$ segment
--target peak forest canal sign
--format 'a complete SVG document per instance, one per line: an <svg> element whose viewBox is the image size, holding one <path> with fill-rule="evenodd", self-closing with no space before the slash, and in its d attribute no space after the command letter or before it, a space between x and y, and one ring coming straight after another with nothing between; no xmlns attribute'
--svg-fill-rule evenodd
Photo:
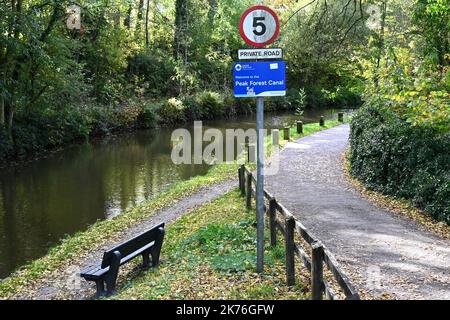
<svg viewBox="0 0 450 320"><path fill-rule="evenodd" d="M275 42L280 32L280 23L277 15L271 8L261 5L257 5L246 10L241 17L239 24L239 31L244 41L249 45L258 49L243 49L238 52L239 60L257 60L253 62L236 62L233 67L234 81L234 96L238 98L256 98L256 104L257 156L256 211L257 221L257 242L256 246L257 256L256 268L258 273L262 274L264 269L264 97L286 96L285 62L281 60L282 54L282 49L269 49L264 47ZM272 60L270 61L257 61L259 60Z"/></svg>
<svg viewBox="0 0 450 320"><path fill-rule="evenodd" d="M286 92L285 69L285 61L271 61L269 62L256 62L236 63L234 67L234 76L235 88L234 93L235 97L264 97L285 96Z"/></svg>

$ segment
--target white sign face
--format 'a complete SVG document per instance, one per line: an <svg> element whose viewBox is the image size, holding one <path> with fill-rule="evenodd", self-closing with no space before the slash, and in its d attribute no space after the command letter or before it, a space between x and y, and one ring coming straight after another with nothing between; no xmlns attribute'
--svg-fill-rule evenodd
<svg viewBox="0 0 450 320"><path fill-rule="evenodd" d="M275 12L269 8L264 6L254 6L249 9L242 15L239 26L241 35L246 42L251 45L257 47L262 47L274 42L279 33L280 25L278 18Z"/></svg>
<svg viewBox="0 0 450 320"><path fill-rule="evenodd" d="M238 56L239 60L254 60L275 59L282 59L283 57L283 53L282 49L243 49L238 51Z"/></svg>

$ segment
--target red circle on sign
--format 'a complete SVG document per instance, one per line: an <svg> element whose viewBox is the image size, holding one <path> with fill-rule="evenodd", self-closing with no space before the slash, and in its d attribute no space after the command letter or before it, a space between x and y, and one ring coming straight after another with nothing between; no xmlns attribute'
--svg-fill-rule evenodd
<svg viewBox="0 0 450 320"><path fill-rule="evenodd" d="M271 8L264 6L260 5L255 6L251 7L250 8L246 10L242 16L241 16L239 24L239 31L241 35L245 42L255 47L263 47L270 44L274 42L279 35L280 29L280 23L277 15ZM276 27L274 35L268 40L262 43L258 43L253 41L247 37L244 31L244 22L247 16L255 10L259 10L266 11L274 18L276 25Z"/></svg>

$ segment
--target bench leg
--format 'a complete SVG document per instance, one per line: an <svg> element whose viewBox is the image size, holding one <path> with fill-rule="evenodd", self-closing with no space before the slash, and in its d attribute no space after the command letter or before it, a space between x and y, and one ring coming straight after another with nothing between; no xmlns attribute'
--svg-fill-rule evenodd
<svg viewBox="0 0 450 320"><path fill-rule="evenodd" d="M162 228L159 228L158 231L158 235L155 241L155 244L151 251L152 261L152 267L156 267L159 265L160 259L160 254L164 238L165 232L166 231Z"/></svg>
<svg viewBox="0 0 450 320"><path fill-rule="evenodd" d="M101 279L94 282L96 282L96 288L97 294L96 292L97 297L101 297L105 295L105 286L104 281L105 280Z"/></svg>
<svg viewBox="0 0 450 320"><path fill-rule="evenodd" d="M107 290L106 294L107 296L111 296L115 291L119 268L120 266L121 256L120 252L116 251L113 255L111 262L109 271L105 278Z"/></svg>
<svg viewBox="0 0 450 320"><path fill-rule="evenodd" d="M147 252L142 255L143 257L143 268L146 269L150 266L150 255L151 253L149 252Z"/></svg>

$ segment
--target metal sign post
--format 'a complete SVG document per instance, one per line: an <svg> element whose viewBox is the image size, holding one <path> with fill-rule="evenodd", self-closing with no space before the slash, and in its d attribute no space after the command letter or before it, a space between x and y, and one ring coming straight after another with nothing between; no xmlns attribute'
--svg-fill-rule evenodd
<svg viewBox="0 0 450 320"><path fill-rule="evenodd" d="M257 273L263 273L264 267L264 97L257 97L257 119L256 123L257 137L257 175L256 198L257 226Z"/></svg>
<svg viewBox="0 0 450 320"><path fill-rule="evenodd" d="M256 97L257 111L257 119L256 123L257 137L257 174L256 197L257 233L257 273L263 273L264 269L264 96L271 96L284 95L285 91L284 68L284 63L276 63L278 62L266 64L264 63L239 63L234 66L235 86L235 97L245 97L252 96ZM280 28L280 24L277 16L275 12L269 8L262 5L264 1L260 1L260 5L249 8L241 17L239 25L240 34L245 41L252 46L261 48L269 44L273 43L278 36ZM260 54L264 56L270 57L273 53ZM274 75L281 76L281 80ZM259 50L255 54L260 55Z"/></svg>

